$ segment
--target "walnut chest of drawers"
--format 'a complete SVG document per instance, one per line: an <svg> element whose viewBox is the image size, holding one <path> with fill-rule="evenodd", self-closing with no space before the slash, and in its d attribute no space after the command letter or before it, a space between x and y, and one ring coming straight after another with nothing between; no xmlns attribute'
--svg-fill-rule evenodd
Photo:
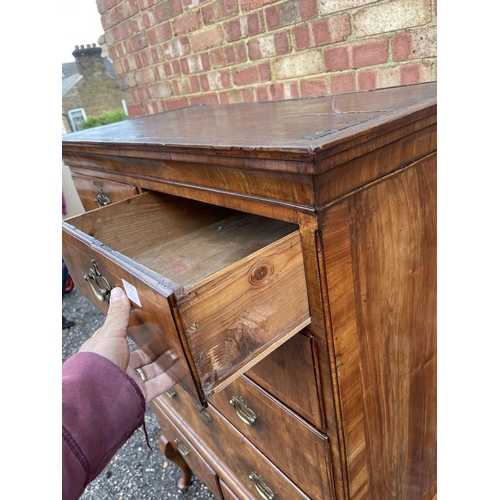
<svg viewBox="0 0 500 500"><path fill-rule="evenodd" d="M219 499L353 499L434 499L436 490L436 86L435 82L348 94L282 101L221 106L195 106L63 136L63 161L69 166L87 213L63 221L63 256L79 290L105 313L110 288L124 286L133 305L128 334L137 346L162 360L164 369L178 382L174 388L152 402L162 433L159 445L163 453L184 471L178 487L187 488L192 470Z"/></svg>

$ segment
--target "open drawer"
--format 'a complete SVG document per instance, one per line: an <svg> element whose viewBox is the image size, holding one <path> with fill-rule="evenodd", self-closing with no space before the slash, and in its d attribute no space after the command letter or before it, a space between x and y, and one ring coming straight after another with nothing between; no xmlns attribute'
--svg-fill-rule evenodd
<svg viewBox="0 0 500 500"><path fill-rule="evenodd" d="M158 193L148 192L63 221L63 257L79 291L106 313L110 288L117 286L124 288L133 305L128 332L134 343L152 357L160 359L163 367L183 388L206 405L207 398L220 390L310 323L310 318L300 237L297 225L248 214L191 200Z"/></svg>

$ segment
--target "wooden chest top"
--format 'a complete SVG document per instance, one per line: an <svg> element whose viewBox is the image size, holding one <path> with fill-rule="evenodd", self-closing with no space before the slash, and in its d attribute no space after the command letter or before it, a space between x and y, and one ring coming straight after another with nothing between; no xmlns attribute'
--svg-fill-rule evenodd
<svg viewBox="0 0 500 500"><path fill-rule="evenodd" d="M108 155L153 157L174 160L179 153L207 157L288 160L285 170L305 172L303 162L310 163L309 174L318 170L313 165L320 160L352 147L356 143L363 143L436 113L436 82L338 95L278 101L212 106L193 106L74 133L63 136L63 154L82 153L91 153ZM283 170L283 166L267 161L260 168Z"/></svg>

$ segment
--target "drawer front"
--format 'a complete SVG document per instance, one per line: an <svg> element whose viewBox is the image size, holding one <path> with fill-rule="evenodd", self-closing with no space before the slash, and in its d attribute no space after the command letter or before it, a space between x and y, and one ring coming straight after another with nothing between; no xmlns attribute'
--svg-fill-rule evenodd
<svg viewBox="0 0 500 500"><path fill-rule="evenodd" d="M212 424L212 419L209 408L206 408L194 399L193 399L189 393L178 386L175 387L154 400L155 404L162 407L162 409L170 414L172 413L179 416L183 421L185 425L196 432L211 433L214 428ZM205 424L209 424L207 427Z"/></svg>
<svg viewBox="0 0 500 500"><path fill-rule="evenodd" d="M179 311L197 370L200 375L203 392L208 396L219 391L294 335L310 322L300 239L297 231L264 248L218 273L179 302Z"/></svg>
<svg viewBox="0 0 500 500"><path fill-rule="evenodd" d="M195 447L189 440L170 420L164 413L159 413L157 409L157 418L163 435L177 450L197 478L207 486L215 497L219 500L224 500L220 488L217 474L206 460L202 456Z"/></svg>
<svg viewBox="0 0 500 500"><path fill-rule="evenodd" d="M246 372L245 375L313 425L318 429L324 428L320 402L321 393L319 382L320 378L317 372L317 347L313 336L304 330L290 339Z"/></svg>
<svg viewBox="0 0 500 500"><path fill-rule="evenodd" d="M310 318L299 232L294 225L158 193L145 193L63 221L64 244L79 240L98 253L103 262L108 261L129 272L154 289L168 291L169 315L172 320L196 390L191 393L206 405L207 398L219 391L310 323ZM72 259L68 257L67 264L72 276L83 269L72 268ZM121 285L121 276L117 274L114 286Z"/></svg>
<svg viewBox="0 0 500 500"><path fill-rule="evenodd" d="M83 206L86 211L92 210L133 196L138 194L138 188L134 186L113 181L106 180L95 177L90 177L74 174L72 174L73 182L81 200Z"/></svg>
<svg viewBox="0 0 500 500"><path fill-rule="evenodd" d="M222 492L222 496L224 497L224 500L251 500L247 493L240 488L238 488L238 494L236 494L222 479L218 482L220 483L220 488Z"/></svg>
<svg viewBox="0 0 500 500"><path fill-rule="evenodd" d="M99 286L106 286L107 281L111 287L119 286L124 287L124 281L135 290L141 306L133 302L128 330L128 334L138 349L142 349L150 359L156 359L168 374L191 394L196 394L196 389L192 381L189 368L170 310L169 294L168 290L161 293L161 286L156 286L154 281L148 281L147 276L135 273L134 267L124 268L118 263L109 259L109 255L101 249L63 233L63 258L79 291L106 315L109 303L105 300L99 300L95 292L99 290ZM102 274L99 283L92 283L96 280L85 280L85 276L98 273Z"/></svg>
<svg viewBox="0 0 500 500"><path fill-rule="evenodd" d="M292 411L264 392L257 386L243 376L222 391L211 398L210 403L235 427L250 441L309 495L313 498L321 498L323 492L328 491L331 485L328 438L316 430L296 415Z"/></svg>
<svg viewBox="0 0 500 500"><path fill-rule="evenodd" d="M221 480L220 485L224 500L241 500L225 483L225 482Z"/></svg>
<svg viewBox="0 0 500 500"><path fill-rule="evenodd" d="M163 413L193 441L199 442L200 450L207 449L217 457L217 467L221 468L220 476L224 477L226 471L247 491L250 497L255 500L278 498L307 499L311 498L296 485L280 470L254 447L242 434L238 432L211 405L206 411L211 421L201 418L194 418L197 410L192 407L179 413L172 411L172 407L161 397L152 402L157 416L160 421ZM191 428L186 426L185 414L190 416L195 425ZM330 498L329 494L317 498ZM298 455L297 460L301 460Z"/></svg>

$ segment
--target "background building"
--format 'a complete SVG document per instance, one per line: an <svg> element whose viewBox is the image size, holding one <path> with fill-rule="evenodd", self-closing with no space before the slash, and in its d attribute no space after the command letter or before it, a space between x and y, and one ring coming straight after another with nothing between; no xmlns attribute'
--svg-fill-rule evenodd
<svg viewBox="0 0 500 500"><path fill-rule="evenodd" d="M122 107L122 101L123 97L112 62L108 57L102 58L102 48L91 45L75 47L73 54L75 62L62 64L62 125L63 133L73 132L80 129L80 126L88 116L95 116L107 111L115 110Z"/></svg>
<svg viewBox="0 0 500 500"><path fill-rule="evenodd" d="M96 0L104 31L102 48L111 58L131 117L154 113L194 104L219 104L292 98L369 89L436 80L437 13L435 0Z"/></svg>

